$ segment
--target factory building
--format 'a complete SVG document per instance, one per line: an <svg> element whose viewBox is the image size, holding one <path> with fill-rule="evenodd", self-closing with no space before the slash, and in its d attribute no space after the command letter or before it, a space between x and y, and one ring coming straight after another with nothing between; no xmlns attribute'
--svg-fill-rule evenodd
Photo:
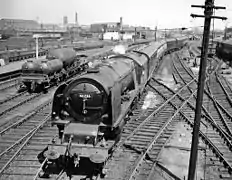
<svg viewBox="0 0 232 180"><path fill-rule="evenodd" d="M11 29L20 30L24 30L24 29L26 30L39 29L40 27L39 23L33 20L29 20L15 19L1 19L0 22L0 30L6 30Z"/></svg>

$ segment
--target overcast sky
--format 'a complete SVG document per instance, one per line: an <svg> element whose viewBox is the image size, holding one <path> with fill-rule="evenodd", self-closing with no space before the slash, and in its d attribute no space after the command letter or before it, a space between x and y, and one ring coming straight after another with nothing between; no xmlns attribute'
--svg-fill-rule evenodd
<svg viewBox="0 0 232 180"><path fill-rule="evenodd" d="M203 14L203 9L197 8L191 8L191 4L204 4L205 0L0 0L0 18L8 18L31 19L36 20L37 16L39 18L39 22L46 23L62 23L63 19L63 16L68 16L68 22L70 23L74 22L76 11L78 14L78 20L80 24L88 24L100 22L112 22L119 21L120 16L123 16L123 24L137 25L153 27L158 26L158 28L167 28L201 26L204 22L202 18L198 18L194 19L190 17L190 13ZM232 0L215 0L215 5L226 6L228 10L217 10L215 15L228 17L227 22L219 20L215 20L215 26L219 28L224 28L226 24L232 27Z"/></svg>

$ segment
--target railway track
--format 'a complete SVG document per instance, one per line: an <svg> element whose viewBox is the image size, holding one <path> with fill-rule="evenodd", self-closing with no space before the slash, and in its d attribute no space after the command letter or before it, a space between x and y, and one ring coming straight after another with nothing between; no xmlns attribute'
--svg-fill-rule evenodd
<svg viewBox="0 0 232 180"><path fill-rule="evenodd" d="M125 126L122 135L121 140L116 151L106 167L109 171L107 175L106 179L129 179L133 177L136 173L139 167L144 167L140 165L143 164L144 166L144 157L151 152L154 156L153 155L153 160L158 158L158 153L162 148L167 140L171 137L172 133L175 129L175 126L178 121L178 114L173 106L169 102L176 100L180 107L183 101L178 98L177 94L179 93L188 99L191 95L188 90L185 86L180 89L176 89L176 92L172 92L168 89L163 87L163 84L154 78L152 78L148 84L145 89L147 93L152 92L156 102L154 106L144 110L143 105L146 95L144 94L140 100L137 108L133 111L129 121ZM125 176L121 177L115 172L128 170L129 172L132 165L135 168L128 174L132 177ZM195 84L195 80L190 80L188 86ZM152 145L157 142L159 144L157 147ZM149 170L153 171L151 165ZM125 159L128 159L128 162L125 162ZM164 95L168 97L164 98ZM131 159L131 153L133 157ZM147 153L143 152L147 151Z"/></svg>
<svg viewBox="0 0 232 180"><path fill-rule="evenodd" d="M142 177L137 179L146 179L153 170L153 165L157 159L160 151L167 141L171 136L175 128L176 123L178 123L178 111L176 111L171 104L169 103L175 101L181 109L185 104L177 95L177 94L181 93L183 98L184 93L187 98L191 97L191 96L185 85L185 87L176 92L172 92L168 89L164 88L163 84L153 78L147 87L147 91L151 91L155 93L156 97L161 100L160 101L155 108L149 108L144 112L142 112L141 107L143 103L143 100L140 101L138 109L134 111L132 117L131 115L130 120L126 125L122 134L121 141L119 145L121 149L116 151L123 151L124 155L114 155L114 157L107 167L110 171L106 179L114 179L114 164L123 163L126 155L132 154L132 158L130 157L127 167L130 167L127 172L129 171L128 176L123 177L120 179L130 179L133 177L141 176ZM149 174L142 174L138 175L137 172L141 173L145 172ZM193 79L189 84L195 83ZM130 171L131 166L134 168ZM144 161L152 161L147 163ZM123 167L123 164L118 165ZM147 159L148 155L150 157ZM145 170L141 169L145 168Z"/></svg>
<svg viewBox="0 0 232 180"><path fill-rule="evenodd" d="M229 112L228 112L229 108L231 112L231 105L229 105L229 99L228 99L224 97L228 97L226 93L226 91L222 86L220 90L219 88L220 79L216 76L218 68L221 64L217 61L219 60L215 59L212 67L212 64L210 64L210 69L208 72L212 73L211 74L208 78L206 85L205 94L203 104L202 106L204 111L216 125L220 126L229 139L232 139L231 125L230 120L232 118ZM225 105L228 109L225 109L223 105L215 98L212 92L214 90L215 94L219 95L219 99L224 99L223 103L227 103ZM194 73L189 73L192 77L193 79L194 77ZM212 88L210 87L209 83L213 84ZM212 59L210 60L211 62L209 63L212 63ZM210 106L210 110L209 112L209 108ZM218 64L219 63L219 66L217 64Z"/></svg>
<svg viewBox="0 0 232 180"><path fill-rule="evenodd" d="M221 86L223 86L226 90L229 96L229 99L231 99L232 97L231 98L232 88L230 87L230 83L227 81L225 76L224 75L220 75L218 72L218 77L220 78L220 82Z"/></svg>
<svg viewBox="0 0 232 180"><path fill-rule="evenodd" d="M20 82L19 83L19 78L16 78L12 79L1 82L0 87L1 96L0 97L0 104L2 104L17 98L26 93L21 93L17 94L18 87ZM110 47L103 47L105 48L90 50L80 52L92 58L96 57L96 55L100 56L102 54L98 52L103 52L105 55L110 49ZM24 89L21 92L26 90Z"/></svg>
<svg viewBox="0 0 232 180"><path fill-rule="evenodd" d="M150 109L144 113L141 113L141 107L135 111L131 119L125 127L122 137L121 143L119 146L122 144L130 150L120 149L116 150L116 154L112 157L112 162L109 163L108 168L110 171L106 179L117 179L112 177L117 176L113 169L118 169L122 171L126 169L130 171L129 175L123 177L118 179L152 179L153 173L156 168L160 166L158 162L159 153L171 135L175 128L175 124L178 123L178 119L182 119L192 127L193 125L196 96L196 79L190 79L191 71L187 70L190 73L180 73L175 77L179 76L179 83L181 78L186 85L183 87L188 87L185 92L186 96L182 93L174 96L180 98L177 102L172 100L166 101L173 109L165 113L167 116L168 112L170 118L162 118L166 116L162 114L161 110L160 117L156 119L156 123L154 117L149 116L149 111L153 114L159 114L158 110L152 109ZM231 178L227 171L231 171L231 166L229 162L231 161L231 141L220 127L212 121L208 114L204 109L202 124L200 135L205 143L210 147L211 152L207 151L211 156L210 160L216 160L212 156L217 156L224 164L226 168L222 166L220 169L220 178ZM170 89L168 94L165 90L160 90L160 97L163 96L163 99L168 99L170 96L169 92L176 93ZM173 179L179 179L175 175L166 171L166 177ZM143 127L143 124L146 124L146 119L147 115L151 118L147 122L155 122ZM187 79L180 74L189 74ZM158 109L162 107L163 102L160 102ZM132 170L127 167L134 165ZM128 158L128 163L122 160ZM136 129L141 129L142 132L134 130ZM154 89L159 89L156 84ZM167 119L169 120L164 122L163 119ZM148 148L145 144L149 144ZM142 120L139 118L143 116ZM174 112L173 116L170 115ZM133 157L130 156L131 152ZM182 72L179 69L178 72ZM206 135L205 132L209 132ZM153 133L156 133L155 137ZM139 159L135 158L139 156ZM181 100L183 104L179 101ZM157 146L153 145L157 144ZM120 165L113 165L118 164Z"/></svg>
<svg viewBox="0 0 232 180"><path fill-rule="evenodd" d="M48 99L51 97L51 89L48 94L38 94L34 96L28 97L34 99L30 103L33 101L38 102L37 98L41 99L43 95L43 99L47 99L47 101L34 109L31 113L22 118L15 121L9 121L5 124L1 126L0 132L1 136L0 143L5 145L0 149L0 179L17 179L21 178L26 179L36 179L40 177L38 177L41 165L38 161L36 157L46 146L51 140L54 134L58 134L56 131L57 127L50 127L49 121L50 117L49 112L51 111L49 105L52 101ZM60 179L63 177L56 176L55 179ZM43 129L41 130L38 129L43 127ZM21 96L18 97L21 98Z"/></svg>
<svg viewBox="0 0 232 180"><path fill-rule="evenodd" d="M0 82L0 92L4 91L10 88L15 87L15 86L18 82L18 78L12 78L14 79L10 79L6 81L2 82Z"/></svg>
<svg viewBox="0 0 232 180"><path fill-rule="evenodd" d="M32 111L38 104L39 101L40 103L41 98L45 98L49 96L48 95L40 93L36 94L28 94L24 92L25 93L21 93L8 99L8 101L1 103L0 108L0 118L1 118L0 122L1 126L7 122L9 122L9 118L14 117L11 119L15 118L15 115L23 116L27 111Z"/></svg>
<svg viewBox="0 0 232 180"><path fill-rule="evenodd" d="M232 178L231 173L232 173L231 169L232 155L231 142L231 138L230 133L231 129L228 125L222 112L223 110L225 114L224 106L218 102L212 95L211 89L208 85L207 90L205 90L205 94L203 104L203 114L201 122L202 123L201 128L200 135L202 139L209 148L207 151L208 157L207 155L207 160L208 168L206 168L208 179L212 178L219 179L218 175L222 179L228 179ZM186 113L181 113L182 118L191 126L193 126L193 118L191 121L191 117L193 117L195 104L189 104L185 108ZM214 73L217 72L217 67L219 67L214 65L219 63L218 62L217 58L214 62L213 70L211 70L211 75L208 80L215 79ZM218 165L218 169L213 168L212 165L214 166ZM216 88L218 93L223 91L220 91ZM216 82L212 83L214 87ZM218 172L215 174L211 173L213 172ZM196 101L196 96L195 99Z"/></svg>
<svg viewBox="0 0 232 180"><path fill-rule="evenodd" d="M159 155L162 149L172 135L175 130L176 124L180 121L179 112L187 103L196 92L190 95L188 89L182 89L180 93L181 93L182 97L187 97L184 102L181 96L174 96L174 98L163 106L163 110L159 112L155 116L146 119L143 122L143 131L146 129L151 132L152 132L152 136L148 139L149 145L148 147L144 146L145 151L139 157L135 165L131 174L127 179L150 179L155 167L157 160L158 162ZM173 178L178 179L177 175L172 177ZM134 141L133 144L138 145ZM161 91L158 92L163 95ZM163 96L165 100L167 97ZM152 127L151 129L148 127ZM149 134L145 135L148 136ZM161 123L161 125L158 124Z"/></svg>
<svg viewBox="0 0 232 180"><path fill-rule="evenodd" d="M231 171L231 163L230 165L231 159L231 142L224 133L222 129L211 121L211 120L207 115L203 114L202 116L201 125L200 136L204 142L209 148L211 151L211 155L208 160L212 162L210 163L214 165L216 160L219 164L219 160L223 163L225 167L223 167L221 163L221 165L220 172L219 172L217 177L210 177L213 171L209 171L208 173L208 177L211 178L218 179L219 174L221 178L231 178L231 175L229 175L228 171L232 172ZM195 108L196 99L195 96L192 100L187 103L180 112L180 115L181 119L185 120L191 127L193 127ZM219 157L220 158L218 160L215 156ZM207 171L210 166L205 170ZM170 102L173 103L173 101ZM177 105L176 108L178 108Z"/></svg>
<svg viewBox="0 0 232 180"><path fill-rule="evenodd" d="M4 101L8 101L6 100L12 97L16 95L14 94L16 94L18 90L19 84L18 78L13 78L15 79L11 79L1 82L0 87L0 104L4 103ZM22 90L21 92L23 92Z"/></svg>
<svg viewBox="0 0 232 180"><path fill-rule="evenodd" d="M232 95L232 92L229 85L225 79L216 72L215 73L210 80L208 84L210 86L211 92L211 93L220 104L223 104L223 106L229 114L232 114L232 108L231 110L232 103L231 99Z"/></svg>
<svg viewBox="0 0 232 180"><path fill-rule="evenodd" d="M26 92L23 92L10 96L0 101L0 117L7 114L7 113L12 111L17 108L23 105L26 105L27 102L33 102L35 100L39 100L35 98L40 98L42 94L43 93L33 94L29 94ZM101 50L95 51L97 50L93 51L94 50L90 51L88 55L91 57L89 58L96 56L96 53L98 57L99 56L102 54L97 53ZM107 47L104 52L105 53L109 51L109 48ZM25 111L25 108L24 109Z"/></svg>
<svg viewBox="0 0 232 180"><path fill-rule="evenodd" d="M36 121L36 123L32 128L29 124L27 127L31 127L30 131L28 130L27 134L23 136L24 138L23 142L20 144L14 147L1 161L3 160L3 165L1 166L0 175L0 179L6 180L9 179L18 179L31 180L35 177L37 172L41 165L38 161L37 156L44 148L50 141L54 134L57 134L56 129L55 127L51 127L49 122L50 118L50 114L49 113L45 116L39 113L36 118L33 118L33 121ZM49 112L48 108L46 108L46 111ZM29 122L25 124L25 125L29 123Z"/></svg>
<svg viewBox="0 0 232 180"><path fill-rule="evenodd" d="M50 110L49 105L52 101L47 101L49 102L44 103L42 107L37 108L35 113L29 117L21 119L13 124L12 124L1 130L0 134L1 136L0 141L1 145L0 152L0 156L1 160L0 164L4 163L4 162L9 159L6 158L11 158L12 149L14 149L17 145L22 143L36 126L42 121L39 121L48 115Z"/></svg>
<svg viewBox="0 0 232 180"><path fill-rule="evenodd" d="M43 93L37 94L29 95L25 93L25 96L27 97L21 96L19 98L23 100L18 103L16 102L17 104L12 106L8 109L5 110L1 115L0 127L0 131L21 119L23 119L29 117L34 114L38 112L36 109L42 105L43 107L43 103L50 99L53 95L55 88L53 88L46 94L41 94Z"/></svg>

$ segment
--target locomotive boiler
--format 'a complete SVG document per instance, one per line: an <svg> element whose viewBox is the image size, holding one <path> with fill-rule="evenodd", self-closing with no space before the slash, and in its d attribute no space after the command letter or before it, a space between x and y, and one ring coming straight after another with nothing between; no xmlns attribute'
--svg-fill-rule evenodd
<svg viewBox="0 0 232 180"><path fill-rule="evenodd" d="M83 173L105 173L104 169L104 165L109 155L120 138L120 134L123 127L126 122L125 118L135 104L146 84L159 64L160 60L165 53L177 47L175 46L167 46L166 40L158 42L152 42L146 47L140 51L135 51L128 53L115 55L106 60L102 60L93 67L88 69L84 74L72 79L58 87L54 95L51 118L52 118L52 124L57 126L59 133L59 139L56 139L41 152L38 157L42 163L42 159L48 159L52 167L63 169L68 166L72 169L68 175L80 173L80 169L87 164L88 168ZM45 174L52 173L47 165L42 168ZM179 48L184 45L184 41L178 44ZM177 45L176 40L173 42Z"/></svg>

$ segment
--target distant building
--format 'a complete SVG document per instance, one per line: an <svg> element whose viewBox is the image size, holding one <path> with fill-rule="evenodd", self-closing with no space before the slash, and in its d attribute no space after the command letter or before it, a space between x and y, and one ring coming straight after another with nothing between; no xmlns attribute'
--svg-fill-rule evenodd
<svg viewBox="0 0 232 180"><path fill-rule="evenodd" d="M84 30L90 31L91 26L89 25L81 25L80 28Z"/></svg>
<svg viewBox="0 0 232 180"><path fill-rule="evenodd" d="M14 19L1 19L0 22L0 30L6 30L10 29L19 30L26 30L39 29L40 27L40 26L37 21L31 20Z"/></svg>
<svg viewBox="0 0 232 180"><path fill-rule="evenodd" d="M232 27L227 27L226 30L227 33L232 33Z"/></svg>
<svg viewBox="0 0 232 180"><path fill-rule="evenodd" d="M120 40L120 36L119 32L105 32L103 35L103 40L112 40L117 41L115 40Z"/></svg>
<svg viewBox="0 0 232 180"><path fill-rule="evenodd" d="M99 23L91 24L90 29L91 32L96 33L111 32L116 32L120 31L120 22L110 22L106 23Z"/></svg>
<svg viewBox="0 0 232 180"><path fill-rule="evenodd" d="M133 37L131 36L136 36L138 38L145 38L149 37L150 38L155 36L155 32L150 30L150 28L148 27L137 27L125 25L123 25L121 31L120 31L123 35L123 39L130 39Z"/></svg>
<svg viewBox="0 0 232 180"><path fill-rule="evenodd" d="M57 30L61 30L62 28L56 24L55 24L45 23L47 24L42 24L42 28L39 29L50 30L55 30L53 31Z"/></svg>

